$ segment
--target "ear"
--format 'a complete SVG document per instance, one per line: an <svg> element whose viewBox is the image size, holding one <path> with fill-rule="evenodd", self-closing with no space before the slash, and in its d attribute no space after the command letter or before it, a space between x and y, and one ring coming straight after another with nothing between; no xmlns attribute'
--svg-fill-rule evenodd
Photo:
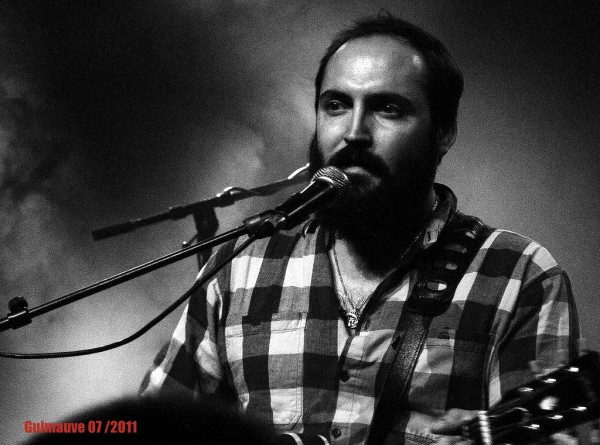
<svg viewBox="0 0 600 445"><path fill-rule="evenodd" d="M455 122L449 126L445 128L438 128L436 132L437 144L439 156L439 161L440 163L445 154L447 154L449 150L455 142L457 133L457 126Z"/></svg>

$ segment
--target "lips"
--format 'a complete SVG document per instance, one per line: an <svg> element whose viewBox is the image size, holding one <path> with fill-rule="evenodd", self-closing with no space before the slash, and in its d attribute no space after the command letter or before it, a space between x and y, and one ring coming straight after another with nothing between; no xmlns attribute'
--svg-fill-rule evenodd
<svg viewBox="0 0 600 445"><path fill-rule="evenodd" d="M355 165L351 166L343 167L342 169L346 174L351 175L360 175L373 174L373 173L364 167L359 165Z"/></svg>
<svg viewBox="0 0 600 445"><path fill-rule="evenodd" d="M364 166L358 165L350 165L352 166L348 166L341 168L345 171L349 171L362 172L368 171Z"/></svg>

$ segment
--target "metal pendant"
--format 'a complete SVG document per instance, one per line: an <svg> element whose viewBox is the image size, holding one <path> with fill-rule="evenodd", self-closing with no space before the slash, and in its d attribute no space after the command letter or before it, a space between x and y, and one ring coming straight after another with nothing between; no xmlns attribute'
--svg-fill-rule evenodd
<svg viewBox="0 0 600 445"><path fill-rule="evenodd" d="M356 329L358 325L359 318L357 313L353 311L349 311L347 312L346 313L346 322L349 329Z"/></svg>

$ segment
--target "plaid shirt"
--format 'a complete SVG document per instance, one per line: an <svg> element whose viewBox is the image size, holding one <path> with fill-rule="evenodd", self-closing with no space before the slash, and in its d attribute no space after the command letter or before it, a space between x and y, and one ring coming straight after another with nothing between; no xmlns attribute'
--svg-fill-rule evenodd
<svg viewBox="0 0 600 445"><path fill-rule="evenodd" d="M364 311L357 331L346 329L332 275L327 231L317 225L313 230L291 230L254 243L190 299L166 352L158 356L142 387L142 394L184 393L196 397L205 392L233 396L242 409L278 430L322 436L334 444L357 444L365 441L374 410L377 374L403 307L416 278L410 267L399 281L385 286L386 292L375 292ZM567 278L547 250L535 242L511 232L496 229L483 244L458 286L448 312L434 318L425 344L417 362L408 395L409 408L396 428L403 431L406 443L429 443L437 437L429 432L427 424L450 408L484 409L498 401L506 391L533 378L529 364L533 359L544 366L557 367L560 360L576 356L577 318ZM436 187L443 200L419 243L422 249L434 243L456 199L449 189ZM225 258L242 239L221 248L206 265L208 269Z"/></svg>

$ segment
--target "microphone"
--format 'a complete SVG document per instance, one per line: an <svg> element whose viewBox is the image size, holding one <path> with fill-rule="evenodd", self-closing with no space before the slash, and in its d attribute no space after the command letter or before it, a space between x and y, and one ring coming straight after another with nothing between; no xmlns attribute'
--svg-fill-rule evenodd
<svg viewBox="0 0 600 445"><path fill-rule="evenodd" d="M244 220L247 232L260 238L269 236L282 229L290 229L304 221L315 211L325 208L347 193L350 187L350 182L346 174L336 167L329 166L322 168L315 173L307 187L293 195L287 200L274 209L253 216Z"/></svg>

